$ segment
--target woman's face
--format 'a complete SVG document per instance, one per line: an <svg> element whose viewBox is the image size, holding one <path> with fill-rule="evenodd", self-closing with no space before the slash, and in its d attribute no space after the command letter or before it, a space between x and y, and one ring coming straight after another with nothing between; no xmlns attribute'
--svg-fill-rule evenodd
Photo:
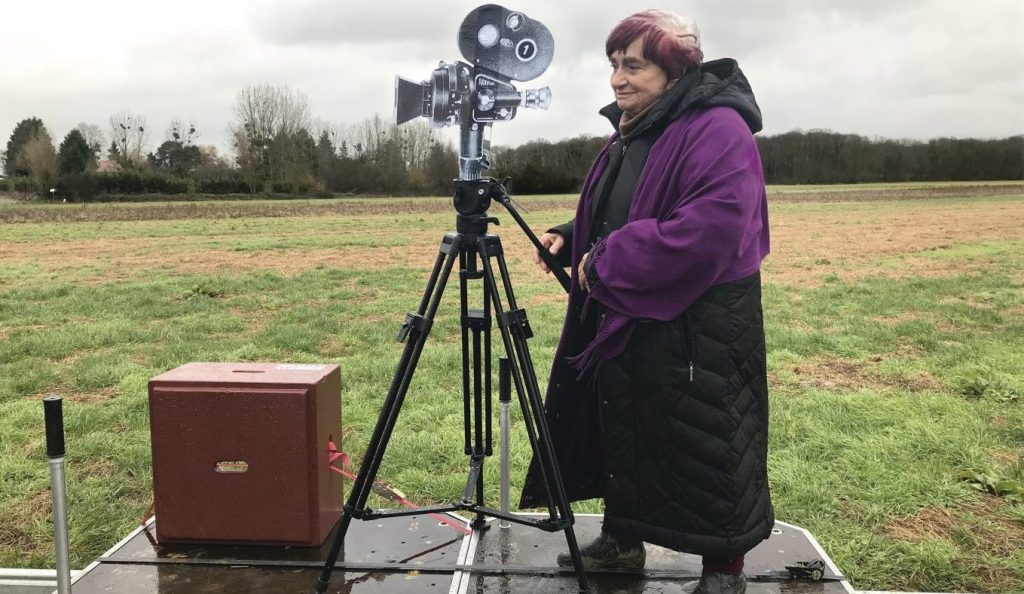
<svg viewBox="0 0 1024 594"><path fill-rule="evenodd" d="M643 37L634 40L624 51L616 51L609 57L612 69L610 80L618 107L629 115L637 114L666 92L668 81L667 73L659 66L643 57Z"/></svg>

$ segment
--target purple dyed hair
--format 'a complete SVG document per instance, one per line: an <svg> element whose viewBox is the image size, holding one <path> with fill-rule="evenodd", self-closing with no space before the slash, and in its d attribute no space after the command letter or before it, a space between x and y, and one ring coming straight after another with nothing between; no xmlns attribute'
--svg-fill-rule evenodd
<svg viewBox="0 0 1024 594"><path fill-rule="evenodd" d="M703 55L700 46L700 32L693 20L664 9L652 9L636 13L621 21L611 32L606 41L606 53L609 57L617 51L625 51L636 39L643 38L643 57L661 67L672 80L678 78L688 71L700 65Z"/></svg>

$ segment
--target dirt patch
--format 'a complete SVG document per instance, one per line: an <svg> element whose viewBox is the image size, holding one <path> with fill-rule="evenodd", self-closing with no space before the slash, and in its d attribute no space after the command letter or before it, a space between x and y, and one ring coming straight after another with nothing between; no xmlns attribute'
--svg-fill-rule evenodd
<svg viewBox="0 0 1024 594"><path fill-rule="evenodd" d="M986 267L986 262L928 257L924 254L962 244L1024 239L1024 201L1017 202L937 204L911 203L894 208L875 210L856 208L809 212L779 212L772 215L772 252L764 266L764 280L803 286L818 286L829 275L836 275L846 282L871 275L899 278L945 276L980 270ZM878 266L879 259L888 259L892 263L883 269Z"/></svg>
<svg viewBox="0 0 1024 594"><path fill-rule="evenodd" d="M27 397L31 399L40 401L49 396L56 394L66 401L83 404L101 404L109 402L116 398L116 388L110 387L97 390L93 392L74 392L68 391L58 386L53 386L44 391Z"/></svg>
<svg viewBox="0 0 1024 594"><path fill-rule="evenodd" d="M905 322L915 321L921 319L921 317L918 312L912 311L904 311L906 312L901 312L894 316L881 317L879 316L869 316L868 319L878 322L887 326L895 326Z"/></svg>
<svg viewBox="0 0 1024 594"><path fill-rule="evenodd" d="M112 401L116 398L117 393L116 389L112 387L107 387L94 392L84 393L75 393L63 394L64 398L71 402L87 404L100 404Z"/></svg>
<svg viewBox="0 0 1024 594"><path fill-rule="evenodd" d="M195 238L187 236L152 238L122 238L75 240L61 242L5 243L0 240L0 259L13 264L35 264L45 273L59 274L87 283L114 282L149 276L155 269L173 274L228 275L244 274L256 270L269 270L285 276L292 276L317 268L377 269L405 267L429 270L437 258L443 232L429 229L405 234L406 246L348 246L336 248L302 249L270 249L255 251L241 251L220 248L212 249L194 245ZM525 273L538 278L545 276L533 264L530 255L532 248L527 239L519 233L503 239L507 262L515 279Z"/></svg>
<svg viewBox="0 0 1024 594"><path fill-rule="evenodd" d="M925 372L919 372L913 376L906 378L887 377L883 382L890 387L906 389L912 392L933 391L941 390L945 388L944 384Z"/></svg>
<svg viewBox="0 0 1024 594"><path fill-rule="evenodd" d="M772 253L763 267L764 281L803 287L820 285L829 276L850 282L867 276L910 277L947 276L986 269L989 264L982 259L932 257L928 254L959 245L990 241L1024 240L1024 201L978 202L931 202L920 200L869 208L854 204L831 207L775 210L772 214ZM404 233L405 246L344 246L345 232L338 231L339 247L236 250L233 236L204 236L198 245L195 236L110 238L12 243L0 241L0 259L13 265L33 265L45 272L83 283L114 282L144 278L156 271L174 274L244 274L254 270L270 270L289 277L316 268L348 268L353 269L407 267L428 270L434 262L444 230L427 229ZM402 200L393 202L270 205L270 212L255 211L246 216L273 216L277 213L312 215L382 214L392 211L442 212L450 208L449 202ZM532 247L519 230L498 228L514 278L526 273L531 281L544 278L532 263ZM530 209L569 209L572 199L530 200ZM892 191L857 193L864 200L893 199ZM959 186L946 189L928 189L933 195L948 191L961 196L966 191ZM977 192L1009 192L1006 186L977 187ZM800 201L820 201L822 194L800 194ZM247 242L258 237L246 235ZM192 214L204 215L201 208Z"/></svg>
<svg viewBox="0 0 1024 594"><path fill-rule="evenodd" d="M568 295L562 292L553 290L552 292L548 293L532 295L528 299L530 306L536 306L552 304L557 304L563 306L567 306ZM557 286L558 281L551 276L552 286Z"/></svg>
<svg viewBox="0 0 1024 594"><path fill-rule="evenodd" d="M1009 450L997 449L992 449L987 452L997 466L1003 468L1015 465L1020 461L1021 453Z"/></svg>
<svg viewBox="0 0 1024 594"><path fill-rule="evenodd" d="M921 200L956 197L969 198L1017 195L1024 193L1024 184L953 184L946 186L937 186L910 188L895 186L884 188L871 188L861 189L854 186L847 186L835 189L813 190L804 190L797 187L783 189L769 188L769 199L773 202L861 202L907 200Z"/></svg>
<svg viewBox="0 0 1024 594"><path fill-rule="evenodd" d="M232 219L260 217L330 216L380 215L414 213L435 214L451 212L451 201L447 198L339 198L318 200L302 199L248 199L242 196L212 200L202 196L158 196L147 202L144 197L128 196L117 202L57 206L19 203L0 209L0 223L30 223L205 219ZM870 202L904 200L923 200L954 197L967 199L1024 194L1024 184L952 184L947 186L905 187L898 184L881 188L850 186L826 188L769 188L770 203L840 202ZM558 209L572 211L578 196L569 194L558 196L528 196L516 199L531 211Z"/></svg>
<svg viewBox="0 0 1024 594"><path fill-rule="evenodd" d="M1004 512L1006 503L996 498L988 496L950 508L926 507L910 517L890 519L884 528L885 534L894 539L916 543L932 539L937 539L958 543L963 552L959 557L959 564L972 573L984 591L998 592L1019 583L1019 577L1009 570L985 562L984 555L990 555L1011 560L1024 546L1024 523L1009 518Z"/></svg>
<svg viewBox="0 0 1024 594"><path fill-rule="evenodd" d="M916 543L933 539L955 542L962 551L956 564L972 574L978 585L979 591L1002 592L1019 583L1019 576L1012 571L987 562L988 555L1011 560L1024 546L1024 523L1010 519L1003 511L1007 504L994 497L985 497L951 508L924 508L909 518L891 518L884 528L885 534L894 539Z"/></svg>
<svg viewBox="0 0 1024 594"><path fill-rule="evenodd" d="M843 359L826 359L818 361L801 363L790 368L798 386L802 388L812 388L830 390L853 390L872 389L876 390L895 389L917 392L942 389L943 384L925 372L920 372L910 377L899 377L880 374L872 369L874 363L880 362L881 358L867 362L860 362Z"/></svg>
<svg viewBox="0 0 1024 594"><path fill-rule="evenodd" d="M0 509L0 542L6 548L27 552L50 548L45 540L41 541L32 534L31 527L47 520L51 512L51 499L49 490L39 491L24 499L16 500L7 509Z"/></svg>
<svg viewBox="0 0 1024 594"><path fill-rule="evenodd" d="M965 530L989 551L998 556L1009 556L1024 548L1024 524L1014 520L1006 515L1005 508L1009 504L995 497L985 496L950 508L925 508L910 517L890 519L885 528L885 533L896 539L917 542L933 538L948 540L963 538L963 534L957 534L957 530Z"/></svg>
<svg viewBox="0 0 1024 594"><path fill-rule="evenodd" d="M178 197L175 202L161 202L148 204L143 202L120 203L80 204L55 207L48 205L21 205L0 210L0 223L106 222L123 221L202 219L219 219L383 215L404 214L439 214L452 212L451 200L434 198L349 199L254 201L222 200L189 200ZM576 196L527 197L523 201L530 210L570 209L575 205Z"/></svg>
<svg viewBox="0 0 1024 594"><path fill-rule="evenodd" d="M118 473L118 467L111 461L104 458L89 458L91 459L79 461L79 468L75 470L76 480L83 480L87 477L92 478L107 478L116 476Z"/></svg>
<svg viewBox="0 0 1024 594"><path fill-rule="evenodd" d="M793 366L791 370L796 377L798 385L804 388L839 389L861 389L871 385L868 376L864 373L860 364L851 361L835 359L822 361L817 363L803 363Z"/></svg>

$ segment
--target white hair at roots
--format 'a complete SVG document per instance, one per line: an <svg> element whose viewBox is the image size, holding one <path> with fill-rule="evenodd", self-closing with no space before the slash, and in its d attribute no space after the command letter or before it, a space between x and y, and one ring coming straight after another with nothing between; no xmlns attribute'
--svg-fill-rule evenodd
<svg viewBox="0 0 1024 594"><path fill-rule="evenodd" d="M689 17L680 15L670 10L664 9L653 9L643 12L653 17L655 22L664 30L682 39L684 45L692 48L698 51L698 55L700 55L701 43L701 36L700 31L694 19Z"/></svg>

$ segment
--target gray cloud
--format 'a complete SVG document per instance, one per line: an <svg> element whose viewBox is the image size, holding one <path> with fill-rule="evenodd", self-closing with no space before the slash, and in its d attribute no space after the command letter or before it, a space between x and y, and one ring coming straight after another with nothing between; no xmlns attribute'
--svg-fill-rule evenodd
<svg viewBox="0 0 1024 594"><path fill-rule="evenodd" d="M357 123L375 113L391 116L394 75L426 80L439 61L461 60L455 40L460 22L480 0L455 0L442 4L396 0L389 2L339 2L335 0L217 0L180 0L173 11L158 11L124 0L94 0L88 5L70 5L55 17L45 3L15 3L4 14L13 22L48 22L45 44L33 30L5 29L5 66L0 71L0 146L18 121L36 114L58 139L82 120L103 126L115 111L130 110L146 117L157 142L171 119L195 120L202 134L200 141L229 149L226 132L238 90L255 83L285 84L308 95L314 116L339 123ZM1005 136L1024 132L1024 10L1019 0L908 0L725 2L718 0L693 0L682 7L702 28L706 58L736 57L752 83L765 115L765 134L812 128L890 137ZM608 127L595 111L610 100L603 39L619 19L650 6L646 0L620 0L611 5L581 0L525 0L503 3L544 23L555 37L555 58L547 73L518 87L551 86L554 97L550 112L523 111L512 123L495 126L491 139L497 144L516 144L540 137L556 140L582 133L606 134ZM94 47L102 31L100 50L83 52L82 47Z"/></svg>
<svg viewBox="0 0 1024 594"><path fill-rule="evenodd" d="M248 21L261 39L284 46L351 44L385 45L390 43L416 41L432 45L438 38L438 27L445 23L451 24L452 37L464 13L442 11L429 2L411 2L388 9L377 2L338 2L331 0L296 0L287 4L270 0L260 0L249 7Z"/></svg>

